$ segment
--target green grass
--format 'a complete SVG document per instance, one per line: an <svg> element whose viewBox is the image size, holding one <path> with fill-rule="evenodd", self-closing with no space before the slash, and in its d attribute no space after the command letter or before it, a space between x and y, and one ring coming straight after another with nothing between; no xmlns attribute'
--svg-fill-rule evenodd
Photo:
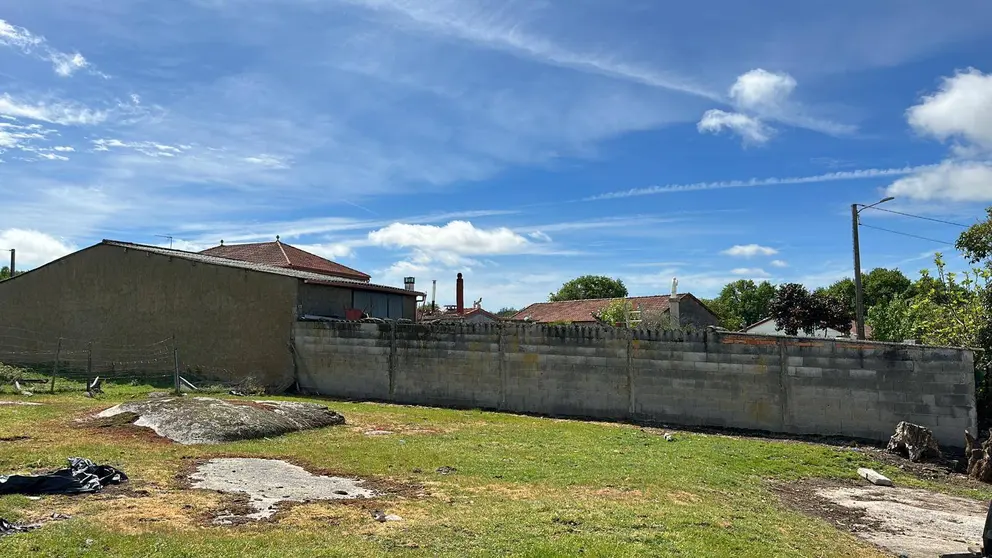
<svg viewBox="0 0 992 558"><path fill-rule="evenodd" d="M769 488L769 480L788 481L806 478L854 479L858 466L871 466L891 476L897 483L945 490L875 462L861 453L818 445L683 433L673 442L634 426L536 418L483 412L324 401L347 418L348 425L270 439L211 446L182 446L110 429L81 428L75 419L120 401L145 394L149 387L109 385L100 401L72 393L34 396L44 407L0 406L0 437L30 436L31 440L0 442L0 472L21 472L62 466L68 456L81 456L122 467L132 479L131 488L148 491L147 496L127 496L113 490L102 494L32 500L19 496L0 497L0 518L29 521L62 511L75 517L29 533L0 539L0 556L239 557L384 556L882 556L876 550L820 520L785 509ZM361 477L382 479L412 487L370 504L405 518L402 522L378 524L360 504L312 503L289 507L273 521L234 527L212 526L205 519L226 505L221 495L183 488L181 477L193 460L219 454L285 458L312 468ZM369 437L365 430L393 430L390 436ZM455 473L441 476L434 471L443 465L457 468ZM973 491L970 496L988 498L992 492Z"/></svg>

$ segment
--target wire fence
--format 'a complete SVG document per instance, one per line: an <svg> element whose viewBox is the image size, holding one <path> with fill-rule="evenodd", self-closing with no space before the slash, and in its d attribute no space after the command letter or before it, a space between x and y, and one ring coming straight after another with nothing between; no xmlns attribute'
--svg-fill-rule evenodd
<svg viewBox="0 0 992 558"><path fill-rule="evenodd" d="M232 370L212 365L201 365L183 360L181 348L172 336L149 343L125 343L115 338L72 338L10 326L0 325L0 387L23 392L98 391L104 383L150 385L175 391L209 389L248 391L256 389L251 378L238 381L230 380L238 376Z"/></svg>

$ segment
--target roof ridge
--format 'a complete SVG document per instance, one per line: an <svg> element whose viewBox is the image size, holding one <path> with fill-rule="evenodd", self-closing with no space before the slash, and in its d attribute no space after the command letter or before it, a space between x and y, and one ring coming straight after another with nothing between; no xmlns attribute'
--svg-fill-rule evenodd
<svg viewBox="0 0 992 558"><path fill-rule="evenodd" d="M292 266L293 264L286 252L278 236L275 242L275 244L279 247L280 251L285 259L288 266Z"/></svg>
<svg viewBox="0 0 992 558"><path fill-rule="evenodd" d="M598 301L610 301L620 299L624 299L629 300L633 299L656 298L670 298L672 295L645 295L635 296L617 297L595 298L581 299L558 301L549 301L532 303L532 306L538 304L549 304L572 303ZM689 294L691 293L679 293L680 295Z"/></svg>

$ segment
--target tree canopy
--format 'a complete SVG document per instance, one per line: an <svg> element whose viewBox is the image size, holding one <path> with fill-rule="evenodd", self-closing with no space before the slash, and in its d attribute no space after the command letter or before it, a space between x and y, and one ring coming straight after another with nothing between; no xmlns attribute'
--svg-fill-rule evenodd
<svg viewBox="0 0 992 558"><path fill-rule="evenodd" d="M776 293L775 287L769 281L764 281L759 284L750 279L735 281L725 286L717 298L706 301L707 305L720 319L720 325L730 330L740 330L769 316L769 306Z"/></svg>
<svg viewBox="0 0 992 558"><path fill-rule="evenodd" d="M812 336L817 331L829 328L845 333L850 332L852 316L844 301L821 291L811 294L805 286L795 283L779 285L776 295L769 305L771 316L775 318L777 328L789 335L798 335L800 331Z"/></svg>
<svg viewBox="0 0 992 558"><path fill-rule="evenodd" d="M617 298L624 298L628 296L628 291L621 279L614 279L604 276L586 275L568 281L555 293L550 294L549 302L557 302L575 300Z"/></svg>
<svg viewBox="0 0 992 558"><path fill-rule="evenodd" d="M496 312L496 316L503 318L510 318L516 315L519 311L518 309L510 307L504 307Z"/></svg>
<svg viewBox="0 0 992 558"><path fill-rule="evenodd" d="M9 266L4 266L0 268L0 281L8 279L12 277ZM24 271L17 271L12 275L16 276L25 273Z"/></svg>

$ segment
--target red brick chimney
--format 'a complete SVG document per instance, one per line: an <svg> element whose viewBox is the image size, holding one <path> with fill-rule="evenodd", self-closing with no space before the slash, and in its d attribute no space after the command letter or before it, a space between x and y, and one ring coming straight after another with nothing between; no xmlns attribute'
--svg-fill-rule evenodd
<svg viewBox="0 0 992 558"><path fill-rule="evenodd" d="M462 273L458 273L456 283L456 308L457 314L461 315L464 314L464 282L463 278Z"/></svg>

